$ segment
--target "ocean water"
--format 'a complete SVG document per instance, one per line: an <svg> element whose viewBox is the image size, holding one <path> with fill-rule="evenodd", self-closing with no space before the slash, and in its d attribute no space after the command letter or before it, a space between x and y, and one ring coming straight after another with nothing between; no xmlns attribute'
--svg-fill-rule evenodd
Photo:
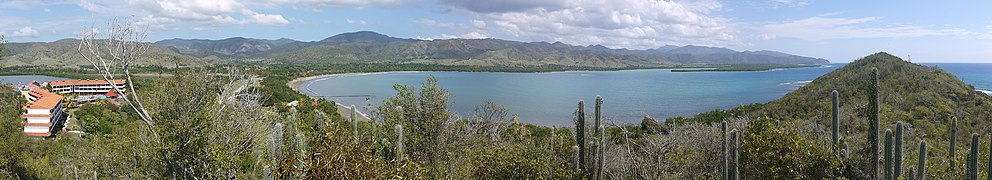
<svg viewBox="0 0 992 180"><path fill-rule="evenodd" d="M604 117L624 123L639 123L645 114L660 119L676 116L690 116L710 110L731 108L741 104L764 103L776 99L845 64L830 64L823 67L811 68L780 69L755 72L707 72L673 73L665 69L611 71L578 71L539 73L450 72L397 72L358 74L314 80L303 85L300 89L309 95L322 96L345 105L356 105L360 111L368 113L384 99L394 95L393 84L398 83L419 87L426 78L432 75L438 78L440 84L453 94L451 106L460 117L469 117L475 106L489 99L506 106L510 113L519 115L522 122L545 125L568 126L572 125L572 115L579 99L586 100L586 112L592 114L596 94L604 97ZM981 91L992 94L992 64L977 64L923 63L928 66L937 66L950 72ZM32 75L24 76L0 76L0 82L17 85L26 83L32 80L43 81L60 80L65 78Z"/></svg>
<svg viewBox="0 0 992 180"><path fill-rule="evenodd" d="M358 106L360 111L367 112L379 105L382 100L396 94L393 83L419 86L428 76L435 75L441 85L453 94L452 108L462 117L470 117L475 106L489 99L506 106L512 114L518 114L523 122L541 125L568 126L572 124L572 115L579 99L586 100L586 113L591 113L596 95L604 96L603 116L624 123L639 123L645 114L660 119L677 116L690 116L711 110L731 108L742 104L765 103L776 99L845 64L830 64L823 67L810 68L781 69L753 72L707 72L673 73L665 69L611 71L579 71L540 73L447 72L399 72L360 74L314 80L301 87L304 93L328 98L342 104ZM965 82L988 93L992 88L992 64L943 64L923 64L940 67L956 75Z"/></svg>
<svg viewBox="0 0 992 180"><path fill-rule="evenodd" d="M15 86L20 85L25 85L33 80L41 83L43 82L69 79L67 78L53 77L49 76L37 75L14 75L10 76L0 76L0 83L4 84L15 85Z"/></svg>

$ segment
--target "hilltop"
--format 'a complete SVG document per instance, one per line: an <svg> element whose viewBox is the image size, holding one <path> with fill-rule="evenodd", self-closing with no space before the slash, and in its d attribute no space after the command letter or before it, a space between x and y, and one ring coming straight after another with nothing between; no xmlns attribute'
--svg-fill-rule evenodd
<svg viewBox="0 0 992 180"><path fill-rule="evenodd" d="M600 45L578 46L557 42L524 42L496 39L440 39L430 40L397 38L369 31L341 33L318 41L307 42L284 38L271 40L236 37L218 40L194 39L171 39L154 42L145 57L139 59L138 65L174 65L177 60L184 65L198 65L239 61L255 61L267 64L298 64L321 65L350 64L427 64L492 67L520 67L549 66L603 68L639 68L726 65L793 65L830 63L825 59L807 57L772 51L735 51L727 48L698 46L666 46L644 50L613 49ZM6 58L0 61L0 66L29 66L74 67L90 65L77 55L78 39L64 39L53 42L10 43Z"/></svg>
<svg viewBox="0 0 992 180"><path fill-rule="evenodd" d="M947 160L951 144L951 126L953 119L957 118L955 148L968 150L970 134L977 133L984 139L988 139L992 116L992 97L977 91L973 87L962 82L957 77L938 67L928 67L908 62L886 53L882 52L864 57L816 79L809 84L776 100L769 103L751 115L793 124L782 128L799 133L814 144L821 146L830 147L831 136L831 91L837 90L839 95L839 132L841 149L850 154L842 154L842 161L847 165L842 172L848 177L867 178L869 166L879 162L870 160L869 138L871 133L869 126L869 105L870 73L872 68L877 68L879 73L879 136L888 129L895 130L897 122L904 122L906 134L902 136L902 143L908 144L900 151L905 152L903 167L913 167L919 158L917 144L924 139L929 146L925 157L928 157L927 172L934 179L952 179L965 176L961 171L947 171L951 169L964 169L964 162L968 152L964 150L954 151L954 161ZM801 149L806 147L798 146L793 148ZM946 162L957 162L952 164Z"/></svg>
<svg viewBox="0 0 992 180"><path fill-rule="evenodd" d="M79 67L91 67L90 62L82 58L77 51L80 41L77 39L64 39L52 42L38 42L16 43L8 43L4 57L0 61L0 67L23 66L27 66L68 67L72 68ZM162 46L151 45L145 54L143 58L138 58L136 64L139 66L150 66L154 65L158 66L173 67L178 63L183 66L196 66L217 63L214 59L206 59L194 57L180 53L171 48Z"/></svg>
<svg viewBox="0 0 992 180"><path fill-rule="evenodd" d="M944 122L955 116L967 122L986 122L991 118L992 100L989 96L977 91L974 87L964 83L954 75L938 67L929 67L908 62L887 53L881 52L862 58L815 79L810 84L767 104L764 110L770 117L782 119L802 119L829 120L830 98L829 93L833 90L838 90L843 112L847 115L858 115L850 118L862 118L868 103L869 73L871 68L878 68L880 73L880 95L882 118L892 122L901 121ZM819 122L829 124L828 120Z"/></svg>
<svg viewBox="0 0 992 180"><path fill-rule="evenodd" d="M557 42L553 43L541 42L523 42L495 39L448 39L426 40L397 38L369 31L360 31L339 34L315 42L288 41L282 44L268 43L264 40L245 38L232 38L221 40L191 40L175 39L156 42L156 44L175 48L184 54L200 57L239 58L257 59L274 64L300 64L385 63L416 63L454 65L493 66L531 66L550 65L623 68L630 67L669 67L690 65L787 64L821 64L830 62L823 59L806 57L771 51L749 51L739 52L725 48L698 46L665 46L654 49L644 50L612 49L600 45L576 46Z"/></svg>

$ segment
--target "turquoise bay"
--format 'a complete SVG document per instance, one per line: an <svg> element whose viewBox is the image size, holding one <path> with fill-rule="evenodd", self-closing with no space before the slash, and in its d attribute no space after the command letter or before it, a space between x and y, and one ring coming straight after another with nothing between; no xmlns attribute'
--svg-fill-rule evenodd
<svg viewBox="0 0 992 180"><path fill-rule="evenodd" d="M830 64L823 67L811 68L779 69L767 71L745 72L708 72L674 73L667 69L627 70L621 71L578 71L539 73L452 72L400 72L357 74L313 80L302 85L301 90L309 95L323 96L345 105L356 105L360 111L368 112L379 104L382 100L396 94L392 87L394 83L418 86L430 75L437 77L439 83L453 94L452 108L462 117L468 118L476 106L488 98L508 107L511 114L518 114L523 122L544 125L566 126L572 124L572 115L579 99L588 101L587 110L592 110L592 102L597 94L605 98L603 110L606 117L622 123L637 123L646 115L659 119L677 116L688 116L715 109L725 109L743 104L764 103L779 98L824 74L845 64ZM992 64L924 64L930 66L937 66L947 70L978 89L992 90Z"/></svg>

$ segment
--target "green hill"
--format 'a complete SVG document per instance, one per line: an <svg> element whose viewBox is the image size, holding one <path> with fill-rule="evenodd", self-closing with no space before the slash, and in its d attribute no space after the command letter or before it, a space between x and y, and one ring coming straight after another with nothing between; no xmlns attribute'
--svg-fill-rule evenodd
<svg viewBox="0 0 992 180"><path fill-rule="evenodd" d="M0 67L21 66L43 66L61 68L91 67L90 62L84 59L78 54L77 50L79 43L79 39L64 39L52 42L9 43L4 56L0 61ZM169 47L152 45L144 55L136 61L137 66L143 66L156 65L170 67L175 65L177 60L180 65L189 66L198 66L217 62L211 59L203 59L181 54Z"/></svg>
<svg viewBox="0 0 992 180"><path fill-rule="evenodd" d="M973 87L960 81L957 77L938 67L928 67L908 62L883 52L865 57L816 79L808 85L767 104L764 110L770 117L780 119L808 119L817 120L822 124L829 124L830 94L832 90L838 90L843 114L847 115L850 120L863 118L868 104L869 74L871 67L879 68L881 112L881 117L890 123L897 121L945 122L952 117L958 117L967 122L986 122L992 117L992 100L986 95L976 91Z"/></svg>
<svg viewBox="0 0 992 180"><path fill-rule="evenodd" d="M850 149L850 155L842 160L845 165L844 176L867 178L867 168L873 162L868 160L871 152L867 149L870 131L868 122L869 106L870 72L872 68L879 68L880 134L887 129L894 129L897 122L901 121L907 123L902 152L906 153L903 163L904 170L915 166L917 158L917 145L920 140L926 140L929 146L927 173L934 179L954 179L964 176L964 163L968 147L972 144L969 139L971 133L978 133L983 141L990 137L989 130L992 118L992 98L985 94L975 91L974 87L966 84L950 73L937 67L928 67L908 62L886 53L882 52L865 57L818 78L808 85L767 104L754 115L796 124L793 128L809 140L829 144L831 133L831 91L835 90L839 91L841 141ZM958 120L955 157L953 161L947 160L950 144L950 123L955 116ZM979 158L984 161L989 159L988 154L982 154ZM984 150L989 145L980 145Z"/></svg>

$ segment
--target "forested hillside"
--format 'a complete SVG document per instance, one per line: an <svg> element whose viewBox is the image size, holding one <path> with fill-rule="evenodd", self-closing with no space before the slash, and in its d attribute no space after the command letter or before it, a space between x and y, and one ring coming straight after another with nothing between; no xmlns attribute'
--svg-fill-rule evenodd
<svg viewBox="0 0 992 180"><path fill-rule="evenodd" d="M232 38L221 40L189 40L175 39L156 42L156 44L174 47L185 54L200 57L214 56L223 58L244 59L264 59L267 63L290 64L316 64L320 65L352 63L414 63L458 65L518 67L549 65L592 67L624 68L635 67L668 67L700 65L785 64L818 64L829 63L823 59L805 57L770 51L749 51L739 52L724 48L697 46L686 46L680 47L668 46L655 49L643 50L613 49L598 45L576 46L560 43L533 42L529 43L496 39L449 39L423 40L396 38L368 31L361 31L339 34L316 42L284 42L284 44L268 43L273 41L242 38Z"/></svg>
<svg viewBox="0 0 992 180"><path fill-rule="evenodd" d="M15 66L39 66L57 68L64 68L91 67L91 63L79 55L78 50L80 41L77 39L64 39L52 42L9 43L2 59L0 59L0 66L6 67ZM215 59L209 59L197 58L179 53L168 47L150 45L143 58L136 62L135 66L162 66L175 67L177 63L182 66L200 66L218 63Z"/></svg>

